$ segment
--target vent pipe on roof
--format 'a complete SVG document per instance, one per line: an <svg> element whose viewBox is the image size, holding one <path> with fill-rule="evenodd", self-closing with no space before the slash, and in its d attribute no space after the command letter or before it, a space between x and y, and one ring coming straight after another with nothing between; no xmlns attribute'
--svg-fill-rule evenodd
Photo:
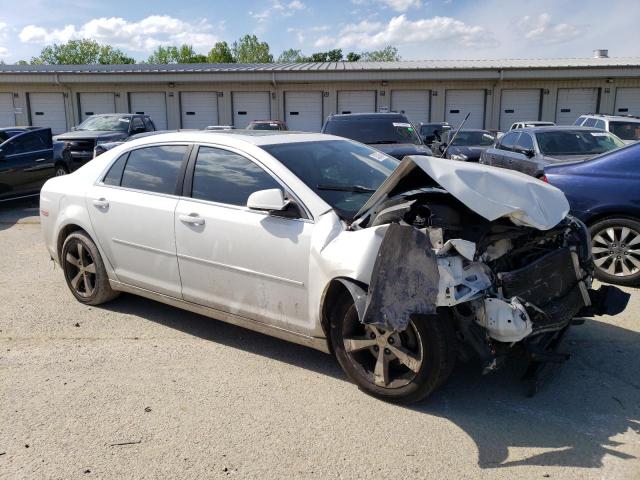
<svg viewBox="0 0 640 480"><path fill-rule="evenodd" d="M593 50L593 58L609 58L608 51L608 49L595 49L597 50Z"/></svg>

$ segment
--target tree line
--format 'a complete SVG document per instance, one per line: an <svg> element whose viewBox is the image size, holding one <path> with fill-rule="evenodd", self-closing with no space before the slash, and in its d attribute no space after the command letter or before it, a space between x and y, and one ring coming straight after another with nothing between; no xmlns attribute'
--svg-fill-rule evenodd
<svg viewBox="0 0 640 480"><path fill-rule="evenodd" d="M401 59L396 47L388 46L381 50L343 53L342 49L335 49L313 53L307 56L300 49L286 49L275 60L267 42L260 41L256 35L246 35L229 45L226 41L216 42L207 54L196 53L192 45L185 44L177 46L158 46L148 59L139 63L158 64L187 63L275 63L327 62L386 61L397 61ZM121 50L108 45L102 45L91 39L71 40L65 43L45 46L39 55L29 61L21 60L16 63L20 65L100 64L133 64L137 61Z"/></svg>

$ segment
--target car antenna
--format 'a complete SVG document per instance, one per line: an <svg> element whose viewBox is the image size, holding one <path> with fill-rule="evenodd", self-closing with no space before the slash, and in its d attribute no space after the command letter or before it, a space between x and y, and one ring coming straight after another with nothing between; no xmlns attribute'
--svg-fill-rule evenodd
<svg viewBox="0 0 640 480"><path fill-rule="evenodd" d="M444 158L445 155L449 147L453 142L457 136L459 132L469 117L470 116L470 112L469 112L456 130L450 141L447 144L445 148L441 153L440 158Z"/></svg>

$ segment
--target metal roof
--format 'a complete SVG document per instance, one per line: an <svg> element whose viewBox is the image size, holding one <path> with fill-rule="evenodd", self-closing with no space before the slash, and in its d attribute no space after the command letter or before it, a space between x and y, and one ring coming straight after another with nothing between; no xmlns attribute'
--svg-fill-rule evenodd
<svg viewBox="0 0 640 480"><path fill-rule="evenodd" d="M60 74L77 73L92 74L179 73L207 73L294 72L349 71L354 72L451 70L486 70L575 68L622 67L640 67L640 57L629 57L625 58L579 58L557 59L506 59L484 60L424 60L389 62L327 62L313 63L225 64L161 64L95 65L0 65L0 74Z"/></svg>

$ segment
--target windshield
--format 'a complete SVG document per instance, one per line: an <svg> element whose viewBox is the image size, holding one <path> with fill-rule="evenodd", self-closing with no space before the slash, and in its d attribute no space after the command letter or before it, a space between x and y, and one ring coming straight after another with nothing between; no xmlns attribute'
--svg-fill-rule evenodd
<svg viewBox="0 0 640 480"><path fill-rule="evenodd" d="M495 137L487 132L477 131L460 131L454 140L452 145L459 146L493 146L495 139Z"/></svg>
<svg viewBox="0 0 640 480"><path fill-rule="evenodd" d="M114 131L127 132L129 128L130 119L129 117L115 116L100 116L92 116L88 118L77 127L76 130L97 131Z"/></svg>
<svg viewBox="0 0 640 480"><path fill-rule="evenodd" d="M558 155L594 155L602 153L624 146L622 141L606 132L601 131L562 130L564 131L554 131L535 133L542 154L551 156Z"/></svg>
<svg viewBox="0 0 640 480"><path fill-rule="evenodd" d="M640 122L609 121L609 131L623 140L640 140Z"/></svg>
<svg viewBox="0 0 640 480"><path fill-rule="evenodd" d="M351 220L373 193L393 171L399 163L399 161L377 150L345 140L305 142L268 145L261 147L284 165L334 209L342 219Z"/></svg>
<svg viewBox="0 0 640 480"><path fill-rule="evenodd" d="M387 118L376 119L368 118L369 119L332 120L328 122L324 133L345 137L351 139L367 144L422 144L412 125L408 123Z"/></svg>

